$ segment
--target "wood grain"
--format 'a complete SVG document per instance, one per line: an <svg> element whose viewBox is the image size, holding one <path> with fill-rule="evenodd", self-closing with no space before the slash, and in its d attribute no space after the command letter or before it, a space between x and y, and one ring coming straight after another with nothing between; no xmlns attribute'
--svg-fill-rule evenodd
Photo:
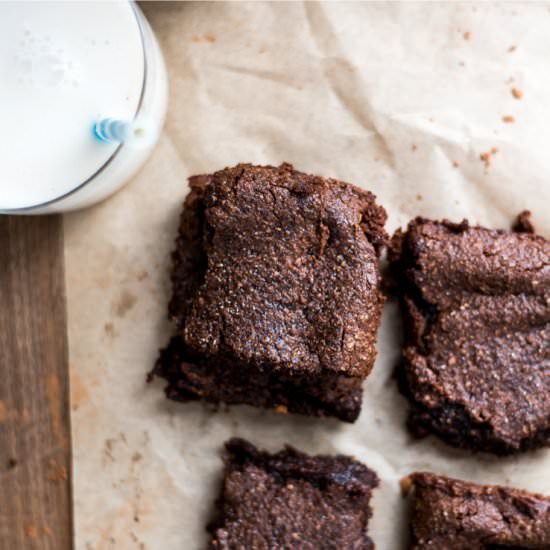
<svg viewBox="0 0 550 550"><path fill-rule="evenodd" d="M16 217L0 215L0 550L69 550L72 545L70 474L70 437L67 333L64 276L62 220L60 216Z"/></svg>

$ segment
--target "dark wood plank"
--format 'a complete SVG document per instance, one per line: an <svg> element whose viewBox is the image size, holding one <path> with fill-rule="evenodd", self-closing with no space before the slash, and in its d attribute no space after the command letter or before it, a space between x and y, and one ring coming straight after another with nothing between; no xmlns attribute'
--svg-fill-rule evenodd
<svg viewBox="0 0 550 550"><path fill-rule="evenodd" d="M69 550L72 546L70 471L70 437L67 339L62 220L60 216L16 217L0 215L0 550Z"/></svg>

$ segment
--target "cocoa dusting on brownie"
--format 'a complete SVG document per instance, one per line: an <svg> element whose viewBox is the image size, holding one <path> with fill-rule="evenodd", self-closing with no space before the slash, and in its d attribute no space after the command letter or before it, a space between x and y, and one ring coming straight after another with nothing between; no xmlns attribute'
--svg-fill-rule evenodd
<svg viewBox="0 0 550 550"><path fill-rule="evenodd" d="M407 478L407 484L412 492L411 529L411 539L410 550L550 550L550 498L521 490L497 486L480 485L426 473L415 473Z"/></svg>
<svg viewBox="0 0 550 550"><path fill-rule="evenodd" d="M383 303L377 257L388 238L384 230L386 214L369 192L339 181L301 173L285 163L279 167L242 165L190 179L191 192L185 203L174 259L173 282L174 292L169 311L180 331L161 355L153 373L168 380L167 396L184 401L201 398L214 402L243 403L270 408L285 407L288 411L320 416L335 416L348 421L356 420L360 410L362 381L370 373L375 357L375 340Z"/></svg>
<svg viewBox="0 0 550 550"><path fill-rule="evenodd" d="M527 213L521 213L516 226L519 231L493 230L445 221L439 222L418 218L410 223L405 233L398 231L394 237L390 259L399 283L405 322L405 340L402 363L398 370L401 389L411 402L410 426L418 436L433 432L452 445L499 454L505 454L550 445L550 242L534 234Z"/></svg>
<svg viewBox="0 0 550 550"><path fill-rule="evenodd" d="M374 546L367 534L368 522L372 514L369 504L372 491L378 484L378 478L374 472L362 464L347 456L309 456L289 447L275 454L260 451L244 440L233 439L226 443L224 484L221 497L218 502L219 516L209 529L213 536L209 550L251 549L258 550L373 550Z"/></svg>

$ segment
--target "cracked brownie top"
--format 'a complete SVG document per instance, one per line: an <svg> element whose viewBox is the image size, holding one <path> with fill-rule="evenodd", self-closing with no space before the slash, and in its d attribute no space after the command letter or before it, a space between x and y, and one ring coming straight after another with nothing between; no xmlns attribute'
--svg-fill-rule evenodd
<svg viewBox="0 0 550 550"><path fill-rule="evenodd" d="M375 359L375 339L383 302L377 256L387 238L384 228L386 214L369 192L339 181L300 173L285 163L280 167L240 165L205 176L191 178L192 192L187 201L187 210L194 215L181 218L186 236L175 254L174 293L170 311L180 326L182 338L190 352L202 357L222 356L233 362L296 373L340 372L352 376L367 376Z"/></svg>

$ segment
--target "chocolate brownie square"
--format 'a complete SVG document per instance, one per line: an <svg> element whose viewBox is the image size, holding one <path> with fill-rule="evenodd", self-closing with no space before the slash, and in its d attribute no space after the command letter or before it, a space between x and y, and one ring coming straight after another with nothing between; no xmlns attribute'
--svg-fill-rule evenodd
<svg viewBox="0 0 550 550"><path fill-rule="evenodd" d="M410 550L550 550L550 498L520 490L505 487L480 485L452 479L427 473L414 473L403 482L412 492L411 539Z"/></svg>
<svg viewBox="0 0 550 550"><path fill-rule="evenodd" d="M386 213L375 201L371 193L339 181L300 173L286 163L279 167L242 165L190 179L191 192L185 202L174 259L173 284L174 291L169 310L179 332L161 354L153 373L168 380L167 396L177 400L204 399L213 402L240 403L317 416L335 416L343 420L354 421L360 412L363 380L370 373L375 357L375 342L384 300L380 289L379 252L388 239L384 229Z"/></svg>
<svg viewBox="0 0 550 550"><path fill-rule="evenodd" d="M289 447L273 455L257 450L252 444L240 439L233 439L226 443L225 464L225 476L222 494L218 502L219 518L210 528L212 535L210 550L371 550L375 547L367 534L368 521L372 514L369 504L372 490L379 484L375 473L362 464L346 456L308 456Z"/></svg>
<svg viewBox="0 0 550 550"><path fill-rule="evenodd" d="M419 436L431 432L455 446L503 455L550 444L550 241L532 233L528 217L523 213L514 231L493 230L462 223L441 222L418 218L410 223L406 232L394 235L390 258L399 283L405 320L405 340L402 363L397 370L402 390L412 403L409 425Z"/></svg>

